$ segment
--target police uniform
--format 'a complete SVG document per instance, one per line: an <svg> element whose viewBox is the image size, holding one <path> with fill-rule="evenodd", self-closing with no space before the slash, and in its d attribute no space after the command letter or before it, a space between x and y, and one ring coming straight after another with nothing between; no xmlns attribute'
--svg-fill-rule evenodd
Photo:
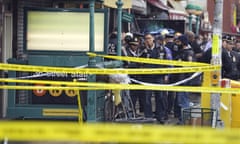
<svg viewBox="0 0 240 144"><path fill-rule="evenodd" d="M176 55L176 60L181 61L195 61L194 53L192 49L189 47L187 47L187 48L179 50L179 53L177 57ZM181 73L183 74L178 74L178 80L182 80L190 76L192 74L186 73ZM189 85L187 84L185 83L185 85Z"/></svg>
<svg viewBox="0 0 240 144"><path fill-rule="evenodd" d="M226 78L232 79L233 80L237 80L239 79L240 65L240 58L239 54L231 49L232 50L226 50L225 54L227 59L228 59L230 64L228 65L228 69L225 68L224 75L222 75ZM229 43L233 45L234 45L234 41L235 41L234 37L229 36L226 40L228 43L229 45ZM222 64L225 65L227 64Z"/></svg>
<svg viewBox="0 0 240 144"><path fill-rule="evenodd" d="M222 60L222 77L228 78L229 76L230 78L229 74L232 70L232 64L231 60L232 61L227 50L225 49L227 48L222 47L222 52L221 56ZM207 63L211 63L212 53L212 48L210 48L203 53L203 58L202 56L201 62ZM231 37L227 35L223 35L222 40L223 41L228 41L230 38Z"/></svg>
<svg viewBox="0 0 240 144"><path fill-rule="evenodd" d="M172 54L172 59L175 59L178 54L179 48L178 50L178 46L174 43L174 35L170 34L166 34L165 37L166 41L167 41L165 45L165 47L169 48ZM168 103L168 114L171 114L174 104L175 94L176 93L172 91L168 91L167 93ZM176 78L173 76L175 76L174 74L170 74L169 77L169 83L173 83L176 82ZM171 39L173 40L168 40Z"/></svg>
<svg viewBox="0 0 240 144"><path fill-rule="evenodd" d="M167 107L167 101L166 92L160 91L154 91L155 95L156 109L155 116L157 120L161 123L165 123L163 122L168 118ZM166 47L162 46L164 45L159 45L155 43L153 47L151 48L147 48L146 46L143 50L143 55L141 56L147 58L162 59L172 59L171 51ZM151 99L153 91L149 90L146 90L145 93L145 98L144 113L145 117L151 117L153 116ZM144 77L144 81L146 82L159 84L163 84L164 82L164 77L167 75L163 74L158 74L160 75L145 75ZM143 67L146 68L156 68L169 67L167 66L151 64L144 64Z"/></svg>
<svg viewBox="0 0 240 144"><path fill-rule="evenodd" d="M135 57L139 57L140 53L140 50L137 48L135 51L132 49L131 50L131 45L137 45L135 46L139 47L139 45L138 38L134 37L133 40L130 40L129 44L125 47L122 48L122 56ZM127 68L139 68L139 63L127 61L124 61L124 67Z"/></svg>
<svg viewBox="0 0 240 144"><path fill-rule="evenodd" d="M135 57L139 57L140 53L139 44L139 39L136 37L134 36L128 40L128 44L127 46L122 48L122 56ZM144 100L142 96L141 97L142 91L140 90L132 90L131 89L130 94L134 109L136 111L135 105L136 106L137 99L139 100L140 110L141 111L143 111ZM135 62L125 61L124 62L123 67L128 68L139 68L140 66L140 64ZM139 80L141 79L141 76L139 75L130 75L130 77L134 79ZM138 47L135 50L131 48L131 46Z"/></svg>

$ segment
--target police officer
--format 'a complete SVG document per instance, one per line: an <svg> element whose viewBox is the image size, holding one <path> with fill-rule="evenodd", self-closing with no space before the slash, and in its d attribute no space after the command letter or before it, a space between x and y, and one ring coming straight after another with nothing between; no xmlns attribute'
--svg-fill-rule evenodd
<svg viewBox="0 0 240 144"><path fill-rule="evenodd" d="M222 77L224 78L228 78L230 77L229 73L230 74L232 70L232 61L230 56L229 53L228 43L231 38L231 36L229 35L224 35L222 39Z"/></svg>
<svg viewBox="0 0 240 144"><path fill-rule="evenodd" d="M186 36L184 35L181 36L180 35L176 41L177 46L178 44L179 49L179 53L176 59L180 61L195 61L194 53L192 49L189 47L188 46L188 40ZM175 115L177 115L179 120L179 124L183 123L182 122L181 115L181 110L189 107L189 101L190 103L189 97L189 93L187 92L177 92L176 95L176 99L178 107L178 114ZM190 74L188 73L181 73L183 74L178 74L178 80L182 80L190 76ZM187 83L181 84L184 85L189 85L189 82L185 82Z"/></svg>
<svg viewBox="0 0 240 144"><path fill-rule="evenodd" d="M177 32L173 37L173 42L172 39L172 35L165 35L168 37L167 40L166 47L170 48L170 49L172 53L173 60L178 60L179 56L179 52L181 47L180 47L176 44L178 40L178 37L182 35L181 33ZM169 91L168 94L168 113L170 114L172 113L172 109L173 109L174 117L177 118L179 117L180 113L181 112L179 112L181 108L178 105L176 94L177 93L173 91ZM174 83L178 81L178 74L170 74L169 79L169 83Z"/></svg>
<svg viewBox="0 0 240 144"><path fill-rule="evenodd" d="M227 55L230 60L231 64L231 71L226 71L224 74L225 77L233 80L237 80L239 79L240 65L240 58L239 54L235 51L233 51L233 48L235 44L234 40L235 41L234 37L230 36L229 36L226 41L226 47Z"/></svg>
<svg viewBox="0 0 240 144"><path fill-rule="evenodd" d="M165 47L169 48L171 51L172 55L172 59L174 59L178 54L178 48L174 41L174 35L172 34L166 34L165 37L165 43L166 41ZM168 114L172 114L172 112L174 104L175 95L176 93L172 91L168 91L167 93L168 103ZM169 83L173 83L176 82L176 79L175 79L173 74L170 74L169 77Z"/></svg>
<svg viewBox="0 0 240 144"><path fill-rule="evenodd" d="M126 43L127 41L127 43L126 47L123 47L122 50L122 54L123 56L134 57L139 57L140 53L139 44L140 42L138 37L134 36L130 37L128 37ZM136 113L136 103L138 99L139 101L140 109L143 109L143 104L144 100L142 95L141 97L142 91L138 90L131 90L130 93L131 98L133 105L133 107ZM139 68L140 66L140 64L135 62L124 61L124 65L122 65L126 68ZM130 75L130 77L137 80L141 80L141 76L139 75Z"/></svg>
<svg viewBox="0 0 240 144"><path fill-rule="evenodd" d="M145 45L143 48L143 52L144 52L142 56L146 58L165 59L171 59L171 54L170 50L165 47L161 43L163 39L160 37L157 38L157 43L155 43L153 35L150 34L150 33L146 33L144 37L145 41ZM156 118L159 123L163 124L165 120L169 119L168 118L167 113L167 99L166 95L167 94L162 91L155 91L156 113ZM153 117L152 106L151 98L153 94L153 91L147 90L146 89L145 93L144 115L148 118L152 118ZM162 74L160 75L145 75L144 78L145 82L160 84L166 83L168 80L168 75L166 74ZM144 68L157 68L166 67L161 65L148 64L144 64Z"/></svg>

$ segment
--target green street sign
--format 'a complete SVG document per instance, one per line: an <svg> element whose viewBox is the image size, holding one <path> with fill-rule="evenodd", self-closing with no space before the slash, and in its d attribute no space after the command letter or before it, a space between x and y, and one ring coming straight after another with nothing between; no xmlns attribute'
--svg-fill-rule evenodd
<svg viewBox="0 0 240 144"><path fill-rule="evenodd" d="M133 15L126 12L123 12L122 15L122 21L132 23L133 22L133 18L134 16Z"/></svg>

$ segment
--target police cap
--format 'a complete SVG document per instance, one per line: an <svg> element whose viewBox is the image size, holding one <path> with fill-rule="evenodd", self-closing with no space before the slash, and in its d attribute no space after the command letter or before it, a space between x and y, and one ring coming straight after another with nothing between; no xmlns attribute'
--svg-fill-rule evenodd
<svg viewBox="0 0 240 144"><path fill-rule="evenodd" d="M223 41L229 41L231 38L231 36L229 35L223 35L222 38Z"/></svg>
<svg viewBox="0 0 240 144"><path fill-rule="evenodd" d="M228 36L226 39L227 42L233 44L231 43L235 43L236 38L233 36Z"/></svg>
<svg viewBox="0 0 240 144"><path fill-rule="evenodd" d="M139 44L139 40L138 37L134 36L133 37L129 42L130 45L138 45Z"/></svg>

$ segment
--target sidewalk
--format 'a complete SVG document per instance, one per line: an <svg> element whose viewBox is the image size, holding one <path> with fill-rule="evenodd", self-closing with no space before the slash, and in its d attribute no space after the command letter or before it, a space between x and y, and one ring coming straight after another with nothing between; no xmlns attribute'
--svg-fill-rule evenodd
<svg viewBox="0 0 240 144"><path fill-rule="evenodd" d="M201 94L199 93L190 93L189 97L190 101L190 106L200 106L201 100ZM168 115L168 120L165 121L164 125L176 125L178 121L178 120L179 119L174 117L174 113L172 112L173 113ZM140 112L139 110L140 108L139 103L137 100L136 107L136 111L137 115L142 116L140 117L144 117L144 116L143 112ZM155 111L155 98L153 95L152 100L152 110ZM153 123L158 124L160 123L157 123L157 121Z"/></svg>

